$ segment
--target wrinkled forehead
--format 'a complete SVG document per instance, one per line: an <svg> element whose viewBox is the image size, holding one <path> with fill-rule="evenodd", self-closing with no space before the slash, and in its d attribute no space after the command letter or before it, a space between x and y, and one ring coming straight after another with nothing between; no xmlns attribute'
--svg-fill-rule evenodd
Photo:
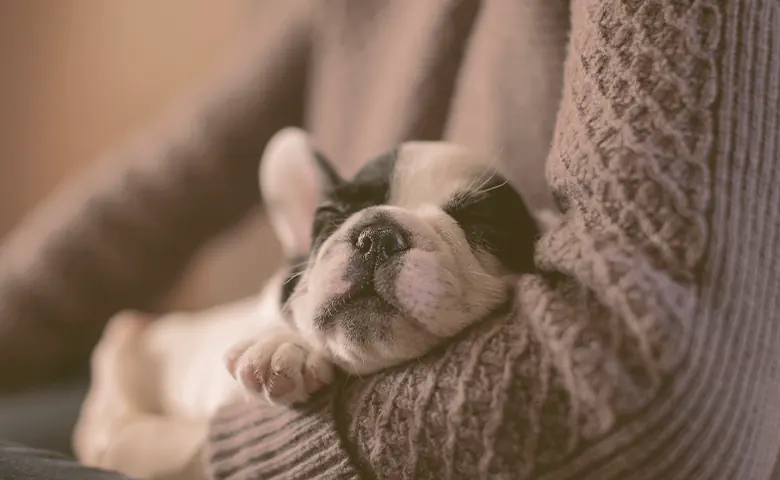
<svg viewBox="0 0 780 480"><path fill-rule="evenodd" d="M373 205L391 205L411 209L423 205L446 206L459 192L472 191L479 188L489 178L489 172L484 161L467 150L455 145L430 142L408 142L369 161L351 180L331 194L331 201L348 204L354 207L363 208Z"/></svg>

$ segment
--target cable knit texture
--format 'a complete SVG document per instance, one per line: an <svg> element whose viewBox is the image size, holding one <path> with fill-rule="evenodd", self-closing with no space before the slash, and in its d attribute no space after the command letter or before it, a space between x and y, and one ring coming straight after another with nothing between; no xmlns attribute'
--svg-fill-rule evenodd
<svg viewBox="0 0 780 480"><path fill-rule="evenodd" d="M261 51L249 71L262 66L262 76L245 74L223 88L240 94L249 116L231 120L209 138L217 152L242 138L253 155L275 127L282 93L306 89L306 108L279 110L299 116L323 149L348 173L367 157L405 139L447 138L494 157L534 209L544 204L542 169L564 220L538 241L536 257L540 272L520 279L513 314L488 319L422 360L367 378L343 379L301 410L242 403L224 407L213 421L205 460L214 479L413 478L775 480L780 473L780 147L780 4L770 0L600 0L501 2L446 1L413 2L335 0L325 3L290 3L265 21L276 26L288 43ZM115 221L139 209L121 204L149 185L183 186L194 178L203 179L202 190L155 197L155 225L164 226L178 202L213 202L232 185L236 196L231 208L202 222L179 255L193 251L195 242L251 206L250 187L243 177L252 162L241 154L215 161L193 154L175 161L161 154L156 177L119 175L130 185L111 187L105 198L116 209L92 229L101 234L129 224ZM27 251L29 261L10 268L14 248L0 260L0 326L21 333L23 324L42 332L67 318L51 289L66 249L85 248L87 238L32 222L20 230L19 239L56 233ZM169 264L134 267L133 282L105 284L117 297L100 295L100 308L83 307L89 286L110 278L109 267L72 284L88 320L97 326L105 313L147 293L143 279L172 277L176 270ZM188 230L170 228L147 240L152 252L166 253ZM21 349L5 350L9 335L0 334L0 367L23 360ZM88 200L65 217L70 225L92 225ZM256 139L230 136L228 129L259 132ZM299 73L306 81L271 82ZM25 274L27 265L46 276ZM64 353L60 345L46 359ZM195 119L212 110L196 109Z"/></svg>

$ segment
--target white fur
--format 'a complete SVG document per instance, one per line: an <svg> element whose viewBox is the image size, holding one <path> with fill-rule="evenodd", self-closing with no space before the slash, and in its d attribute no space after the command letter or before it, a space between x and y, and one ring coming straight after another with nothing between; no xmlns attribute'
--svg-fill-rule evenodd
<svg viewBox="0 0 780 480"><path fill-rule="evenodd" d="M397 164L389 204L404 208L416 208L422 205L442 205L458 190L470 187L476 187L486 171L487 161L475 155L467 149L458 145L442 142L407 142L400 146L398 154L402 161Z"/></svg>
<svg viewBox="0 0 780 480"><path fill-rule="evenodd" d="M270 220L288 259L306 253L309 248L310 223L317 205L322 197L324 183L319 172L315 166L314 155L306 133L296 128L286 128L277 133L269 142L264 152L260 167L260 187Z"/></svg>
<svg viewBox="0 0 780 480"><path fill-rule="evenodd" d="M189 418L209 418L219 406L242 397L242 389L225 367L223 359L229 349L250 339L268 337L278 337L278 332L283 325L277 299L282 276L278 274L272 278L259 296L195 313L175 313L158 318L141 332L135 349L123 359L127 364L122 368L128 373L127 382L133 382L132 391L138 394L136 399L147 411Z"/></svg>

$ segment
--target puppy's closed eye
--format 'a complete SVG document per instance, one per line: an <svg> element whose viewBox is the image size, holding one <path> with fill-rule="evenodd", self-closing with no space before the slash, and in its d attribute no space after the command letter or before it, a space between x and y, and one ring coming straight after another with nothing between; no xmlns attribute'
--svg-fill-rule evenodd
<svg viewBox="0 0 780 480"><path fill-rule="evenodd" d="M532 254L537 228L520 195L501 176L495 175L478 191L464 191L456 193L444 209L459 225L463 231L471 247L485 250L496 256L507 268L516 273L529 272L533 267Z"/></svg>
<svg viewBox="0 0 780 480"><path fill-rule="evenodd" d="M317 240L327 236L337 229L342 222L346 219L347 214L335 204L327 203L319 206L315 213L312 229L312 237L314 249L318 246L319 242Z"/></svg>

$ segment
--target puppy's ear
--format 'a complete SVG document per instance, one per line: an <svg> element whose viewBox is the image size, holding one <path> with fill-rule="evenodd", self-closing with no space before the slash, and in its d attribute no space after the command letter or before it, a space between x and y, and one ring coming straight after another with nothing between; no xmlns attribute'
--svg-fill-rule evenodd
<svg viewBox="0 0 780 480"><path fill-rule="evenodd" d="M271 223L288 259L295 259L308 253L312 226L315 211L326 192L341 182L340 177L322 155L314 149L306 132L297 128L288 127L278 132L269 142L262 156L259 172L261 193Z"/></svg>

